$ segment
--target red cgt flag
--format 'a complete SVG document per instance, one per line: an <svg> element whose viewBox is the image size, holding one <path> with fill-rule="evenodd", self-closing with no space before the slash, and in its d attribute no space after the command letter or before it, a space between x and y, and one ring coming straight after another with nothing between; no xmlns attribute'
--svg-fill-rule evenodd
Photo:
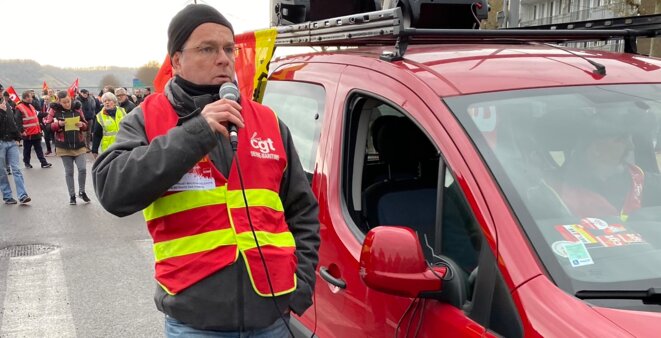
<svg viewBox="0 0 661 338"><path fill-rule="evenodd" d="M48 91L48 89L49 89L47 84L46 81L43 81L42 88L42 92L44 91Z"/></svg>
<svg viewBox="0 0 661 338"><path fill-rule="evenodd" d="M78 93L79 84L79 80L77 77L76 79L72 85L68 88L68 93L69 95L72 99L75 98L76 93Z"/></svg>
<svg viewBox="0 0 661 338"><path fill-rule="evenodd" d="M15 103L17 104L20 103L20 99L19 96L13 87L12 85L5 90L9 93L9 98Z"/></svg>

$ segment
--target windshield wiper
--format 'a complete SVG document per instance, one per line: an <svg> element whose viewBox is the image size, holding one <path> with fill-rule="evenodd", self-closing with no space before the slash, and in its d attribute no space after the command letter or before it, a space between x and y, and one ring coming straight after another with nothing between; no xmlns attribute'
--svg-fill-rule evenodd
<svg viewBox="0 0 661 338"><path fill-rule="evenodd" d="M661 305L661 288L650 288L646 290L583 290L576 292L575 297L582 299L623 299L642 300L644 304L654 304Z"/></svg>

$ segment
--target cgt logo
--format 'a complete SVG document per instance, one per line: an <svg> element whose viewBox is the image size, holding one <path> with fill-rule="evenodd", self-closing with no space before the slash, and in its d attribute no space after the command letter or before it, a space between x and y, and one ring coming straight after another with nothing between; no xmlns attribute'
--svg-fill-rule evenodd
<svg viewBox="0 0 661 338"><path fill-rule="evenodd" d="M278 160L280 155L274 154L269 153L275 150L272 139L268 138L264 140L257 136L256 132L250 137L250 143L253 148L259 150L259 152L255 151L251 151L251 156L259 158L268 159L273 159Z"/></svg>
<svg viewBox="0 0 661 338"><path fill-rule="evenodd" d="M275 149L273 145L273 141L269 138L265 140L260 139L262 138L257 137L257 133L255 132L251 137L250 143L253 148L260 150L260 152L265 154L270 153L271 150L275 151Z"/></svg>

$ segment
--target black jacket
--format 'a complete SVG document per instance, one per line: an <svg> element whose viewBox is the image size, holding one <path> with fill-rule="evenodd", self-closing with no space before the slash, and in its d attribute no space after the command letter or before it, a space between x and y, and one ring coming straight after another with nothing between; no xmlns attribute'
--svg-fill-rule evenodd
<svg viewBox="0 0 661 338"><path fill-rule="evenodd" d="M77 98L82 104L82 109L84 113L85 119L90 122L93 121L98 110L97 109L97 103L95 99L90 95L86 98L81 97L80 94Z"/></svg>
<svg viewBox="0 0 661 338"><path fill-rule="evenodd" d="M160 286L156 287L155 303L159 310L192 327L200 329L229 331L258 329L266 327L280 319L280 314L291 310L300 315L312 304L319 239L318 205L294 147L293 140L288 128L280 120L280 129L287 156L288 165L283 175L279 194L284 206L286 222L295 239L298 263L297 272L297 289L291 294L277 297L278 311L270 297L262 297L254 293L243 259L211 275L174 296L169 296ZM205 105L213 100L212 95L190 96L171 80L166 87L166 96L180 117L180 125L149 143L145 131L145 124L142 107L138 107L123 119L114 144L99 156L94 165L92 176L97 196L105 209L118 216L125 216L142 210L162 195L203 157L208 154L217 169L227 178L233 155L229 141L213 131L199 113Z"/></svg>
<svg viewBox="0 0 661 338"><path fill-rule="evenodd" d="M17 141L21 140L20 133L18 127L18 121L16 119L14 112L9 104L7 104L7 110L0 109L0 141ZM22 123L22 120L19 122Z"/></svg>
<svg viewBox="0 0 661 338"><path fill-rule="evenodd" d="M127 114L131 112L135 107L136 109L136 105L128 99L126 101L120 104L120 108L121 106L125 111Z"/></svg>
<svg viewBox="0 0 661 338"><path fill-rule="evenodd" d="M50 104L49 115L46 117L44 122L49 126L54 134L54 138L53 139L56 147L66 149L79 149L85 147L85 137L83 132L88 129L88 123L84 117L84 113L80 110L70 109L66 109L60 104L55 102ZM74 118L79 116L83 126L78 130L73 130L67 131L56 122L63 121L67 118Z"/></svg>

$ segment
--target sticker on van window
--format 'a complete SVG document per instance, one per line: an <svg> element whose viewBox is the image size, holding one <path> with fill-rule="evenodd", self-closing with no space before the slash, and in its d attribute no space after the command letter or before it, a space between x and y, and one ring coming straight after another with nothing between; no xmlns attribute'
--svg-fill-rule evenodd
<svg viewBox="0 0 661 338"><path fill-rule="evenodd" d="M566 244L563 247L566 253L570 263L573 268L577 267L595 264L591 257L584 243L580 242L576 243L572 243Z"/></svg>
<svg viewBox="0 0 661 338"><path fill-rule="evenodd" d="M619 224L609 224L605 221L597 218L585 218L581 220L581 225L585 228L589 228L594 230L598 230L602 231L606 234L612 234L626 231L626 229L623 225Z"/></svg>
<svg viewBox="0 0 661 338"><path fill-rule="evenodd" d="M567 225L560 225L555 227L565 239L572 242L577 240L583 243L588 244L598 243L597 239L583 226L579 224L571 224Z"/></svg>
<svg viewBox="0 0 661 338"><path fill-rule="evenodd" d="M601 219L597 218L585 218L581 220L581 224L585 226L592 227L592 228L602 230L608 228L609 226L607 222Z"/></svg>
<svg viewBox="0 0 661 338"><path fill-rule="evenodd" d="M640 244L645 243L640 234L632 233L625 233L623 234L617 234L611 235L597 236L597 238L601 244L605 247L622 246L632 244Z"/></svg>
<svg viewBox="0 0 661 338"><path fill-rule="evenodd" d="M645 244L646 242L640 234L629 232L627 228L621 224L609 224L601 219L591 218L585 218L580 221L580 224L558 225L554 228L560 233L564 240L572 243L577 241L585 244L587 249L602 247L610 248L611 247L617 247L634 244ZM562 241L554 242L552 246L555 253L559 254ZM557 250L553 247L557 245ZM566 257L564 254L560 256Z"/></svg>
<svg viewBox="0 0 661 338"><path fill-rule="evenodd" d="M564 241L557 241L553 243L552 243L551 247L554 253L559 256L566 258L568 257L567 253L564 247L567 244L572 244L576 242Z"/></svg>

